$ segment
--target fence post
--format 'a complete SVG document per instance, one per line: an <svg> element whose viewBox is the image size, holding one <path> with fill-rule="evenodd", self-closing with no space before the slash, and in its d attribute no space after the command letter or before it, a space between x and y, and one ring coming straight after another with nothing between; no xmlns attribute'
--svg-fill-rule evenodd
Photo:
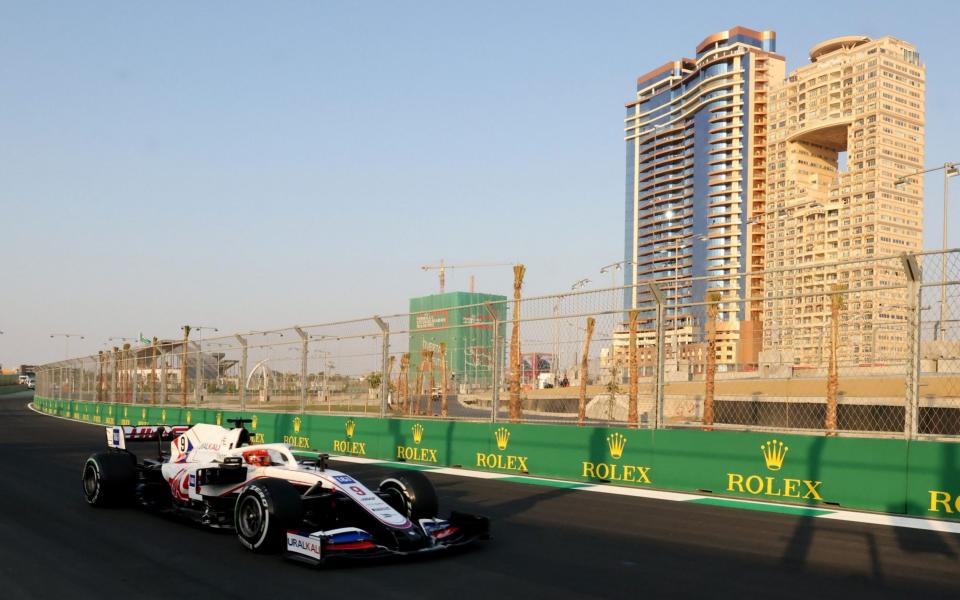
<svg viewBox="0 0 960 600"><path fill-rule="evenodd" d="M387 410L387 400L390 384L388 375L389 355L389 325L378 316L374 316L373 319L379 327L383 335L382 343L380 397L380 418L385 418Z"/></svg>
<svg viewBox="0 0 960 600"><path fill-rule="evenodd" d="M901 258L903 262L904 270L908 283L908 306L911 314L910 331L910 349L906 377L906 387L904 421L904 434L906 439L912 439L916 437L918 430L920 375L921 343L921 293L922 273L915 255L902 254Z"/></svg>
<svg viewBox="0 0 960 600"><path fill-rule="evenodd" d="M167 354L161 345L160 351L161 363L161 374L160 376L161 380L160 391L161 389L160 404L164 406L167 402Z"/></svg>
<svg viewBox="0 0 960 600"><path fill-rule="evenodd" d="M649 287L656 303L656 363L654 375L654 392L655 406L653 428L658 429L663 428L664 418L664 386L665 364L665 300L663 294L655 282L650 282Z"/></svg>
<svg viewBox="0 0 960 600"><path fill-rule="evenodd" d="M241 354L241 361L238 376L238 389L240 408L240 412L243 413L245 409L246 386L247 366L248 351L247 344L247 340L239 334L234 335L240 344L242 349Z"/></svg>
<svg viewBox="0 0 960 600"><path fill-rule="evenodd" d="M131 359L131 404L137 404L138 380L138 365L137 367L138 349L132 346L131 351L132 356Z"/></svg>
<svg viewBox="0 0 960 600"><path fill-rule="evenodd" d="M495 423L498 419L499 405L499 394L500 390L499 379L500 374L499 343L500 345L499 327L500 323L496 313L493 309L492 305L488 302L483 305L492 318L493 326L492 344L491 373L492 392L491 401L491 421Z"/></svg>
<svg viewBox="0 0 960 600"><path fill-rule="evenodd" d="M114 345L113 350L110 354L110 404L117 404L117 351L120 349L115 346Z"/></svg>
<svg viewBox="0 0 960 600"><path fill-rule="evenodd" d="M307 394L307 377L309 336L299 326L292 327L300 337L302 344L301 350L300 397L300 414L304 413L306 404Z"/></svg>

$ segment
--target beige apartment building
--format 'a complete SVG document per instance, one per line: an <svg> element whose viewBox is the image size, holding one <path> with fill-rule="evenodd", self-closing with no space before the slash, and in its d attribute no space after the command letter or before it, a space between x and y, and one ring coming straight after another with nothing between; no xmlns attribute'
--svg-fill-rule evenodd
<svg viewBox="0 0 960 600"><path fill-rule="evenodd" d="M906 297L901 290L873 290L903 277L896 262L874 263L854 261L922 250L923 212L923 178L914 176L905 186L894 186L897 179L923 167L925 71L915 46L889 36L873 39L860 35L827 40L810 50L811 63L795 70L770 91L764 222L763 348L788 350L797 364L825 364L830 327L830 291L836 283L849 289L841 323L840 358L845 362L882 362L905 346Z"/></svg>

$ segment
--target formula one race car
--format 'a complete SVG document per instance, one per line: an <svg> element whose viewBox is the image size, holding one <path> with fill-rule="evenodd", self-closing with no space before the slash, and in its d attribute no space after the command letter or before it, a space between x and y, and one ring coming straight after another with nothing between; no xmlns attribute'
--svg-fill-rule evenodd
<svg viewBox="0 0 960 600"><path fill-rule="evenodd" d="M297 459L286 444L250 445L250 434L243 426L248 420L235 418L233 430L203 423L189 427L106 427L108 450L93 454L83 466L82 487L86 502L95 507L137 504L152 511L182 516L212 528L234 528L242 545L255 552L285 551L288 557L316 564L334 557L376 557L427 553L462 546L490 537L487 518L454 512L447 519L438 519L438 498L431 481L420 471L401 471L384 478L375 492L347 474L327 468L327 455ZM153 440L158 444L157 457L140 461L126 448L127 442ZM163 452L164 441L169 441L169 452Z"/></svg>

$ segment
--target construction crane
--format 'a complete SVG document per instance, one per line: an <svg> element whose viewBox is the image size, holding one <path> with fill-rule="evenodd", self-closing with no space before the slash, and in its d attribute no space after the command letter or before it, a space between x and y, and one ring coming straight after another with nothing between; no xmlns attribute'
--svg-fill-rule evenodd
<svg viewBox="0 0 960 600"><path fill-rule="evenodd" d="M503 266L513 266L514 263L470 263L454 265L449 265L445 264L444 260L440 259L439 264L433 265L425 265L420 268L424 271L439 270L439 285L441 294L445 292L445 272L447 269L470 268L496 267ZM470 291L473 292L473 285L471 280L471 287Z"/></svg>

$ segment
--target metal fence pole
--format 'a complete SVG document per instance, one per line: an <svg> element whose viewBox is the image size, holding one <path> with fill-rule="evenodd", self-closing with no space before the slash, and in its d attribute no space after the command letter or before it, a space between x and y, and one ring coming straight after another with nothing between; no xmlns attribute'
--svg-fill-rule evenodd
<svg viewBox="0 0 960 600"><path fill-rule="evenodd" d="M116 404L117 398L117 367L118 360L116 348L115 346L113 351L111 353L111 365L110 400L111 404Z"/></svg>
<svg viewBox="0 0 960 600"><path fill-rule="evenodd" d="M388 376L389 356L389 325L378 316L374 316L373 319L380 328L383 335L382 344L381 368L380 397L380 417L385 418L387 411L387 400L389 392L389 380Z"/></svg>
<svg viewBox="0 0 960 600"><path fill-rule="evenodd" d="M300 414L304 413L306 404L307 394L308 346L309 342L309 335L298 326L292 327L300 337L302 343L301 352L300 387Z"/></svg>
<svg viewBox="0 0 960 600"><path fill-rule="evenodd" d="M131 358L131 404L137 404L138 381L137 348L133 347L131 350L132 357Z"/></svg>
<svg viewBox="0 0 960 600"><path fill-rule="evenodd" d="M656 303L656 363L654 375L654 396L655 404L653 428L658 429L663 428L664 420L664 387L665 365L665 299L663 293L655 283L651 282L649 287Z"/></svg>
<svg viewBox="0 0 960 600"><path fill-rule="evenodd" d="M499 399L500 387L499 383L500 371L500 322L497 314L494 310L491 303L485 303L484 306L492 318L493 325L492 346L491 369L492 394L491 397L491 421L495 423L498 419L499 407Z"/></svg>
<svg viewBox="0 0 960 600"><path fill-rule="evenodd" d="M903 254L902 258L904 269L908 282L908 305L911 316L910 339L911 345L906 373L906 387L904 419L904 435L906 439L912 439L916 437L918 429L920 377L921 341L921 294L922 272L914 255Z"/></svg>
<svg viewBox="0 0 960 600"><path fill-rule="evenodd" d="M203 381L202 346L203 328L197 328L199 331L199 343L196 345L197 349L196 372L195 377L195 402L198 407L202 399L203 389L202 391Z"/></svg>
<svg viewBox="0 0 960 600"><path fill-rule="evenodd" d="M164 352L161 348L160 352L161 360L161 385L160 387L161 391L160 404L165 405L167 401L167 352Z"/></svg>
<svg viewBox="0 0 960 600"><path fill-rule="evenodd" d="M237 333L234 337L238 340L242 348L241 355L241 361L238 376L238 389L240 408L241 413L245 411L246 389L247 363L248 355L247 340Z"/></svg>

